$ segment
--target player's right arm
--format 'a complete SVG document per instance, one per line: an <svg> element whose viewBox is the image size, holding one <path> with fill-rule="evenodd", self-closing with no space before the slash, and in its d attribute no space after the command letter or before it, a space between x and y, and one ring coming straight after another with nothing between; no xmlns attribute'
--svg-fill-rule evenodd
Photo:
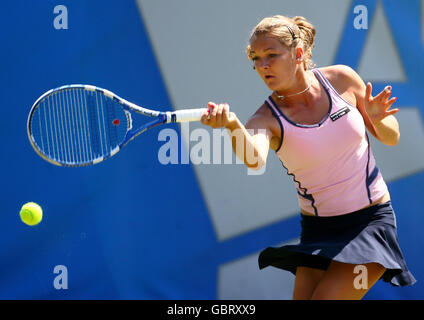
<svg viewBox="0 0 424 320"><path fill-rule="evenodd" d="M273 135L269 126L269 121L264 112L261 112L261 108L251 117L244 126L235 114L236 113L230 112L227 104L219 104L209 103L209 113L205 113L202 117L201 122L214 128L226 127L231 138L232 146L233 150L237 157L245 163L247 167L254 170L258 170L266 163L271 141Z"/></svg>

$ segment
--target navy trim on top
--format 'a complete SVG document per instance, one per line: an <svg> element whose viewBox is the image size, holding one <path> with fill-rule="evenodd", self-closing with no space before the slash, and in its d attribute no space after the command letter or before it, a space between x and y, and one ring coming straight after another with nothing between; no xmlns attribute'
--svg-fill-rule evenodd
<svg viewBox="0 0 424 320"><path fill-rule="evenodd" d="M366 132L366 135L368 143L368 156L366 170L366 183L367 193L370 204L372 204L371 194L370 190L370 186L374 181L377 177L380 172L379 168L376 165L370 175L369 171L370 151L370 144L368 135Z"/></svg>
<svg viewBox="0 0 424 320"><path fill-rule="evenodd" d="M367 140L368 144L368 148L367 149L368 152L367 156L368 156L366 168L366 177L365 181L369 203L372 204L372 201L370 191L370 184L368 183L369 177L369 170L370 152L370 145L369 138L367 133L365 133Z"/></svg>
<svg viewBox="0 0 424 320"><path fill-rule="evenodd" d="M312 194L309 194L307 188L302 187L301 182L297 180L296 179L295 175L292 173L290 173L288 169L281 160L282 159L279 159L282 165L286 170L288 175L292 176L294 182L296 182L301 190L304 192L303 194L297 190L298 195L299 195L308 200L311 201L311 205L314 210L315 215L318 216L318 211L315 205L315 199L314 199Z"/></svg>
<svg viewBox="0 0 424 320"><path fill-rule="evenodd" d="M326 115L320 122L316 124L308 125L296 123L286 117L282 111L281 112L280 108L276 107L277 105L273 99L272 96L268 96L270 100L276 108L279 113L286 121L295 126L303 128L311 128L320 127L329 117L333 108L333 102L332 97L329 91L329 89L325 84L315 72L316 71L312 70L313 73L325 90L329 99L329 109Z"/></svg>
<svg viewBox="0 0 424 320"><path fill-rule="evenodd" d="M322 78L326 83L329 88L341 99L347 104L352 107L356 108L357 107L353 105L342 97L338 92L331 84L329 81L324 75L321 70L317 69L313 69L317 71Z"/></svg>
<svg viewBox="0 0 424 320"><path fill-rule="evenodd" d="M378 167L376 166L369 176L368 178L367 176L367 183L368 189L369 187L374 181L377 177L379 173L380 172Z"/></svg>
<svg viewBox="0 0 424 320"><path fill-rule="evenodd" d="M277 120L280 126L280 130L281 132L280 137L281 135L280 142L280 143L278 147L275 151L277 153L280 149L281 148L284 136L284 128L282 123L281 120L278 115L274 109L274 108L278 110L279 109L274 106L273 108L268 102L269 101L265 101L265 103L271 111L274 116Z"/></svg>

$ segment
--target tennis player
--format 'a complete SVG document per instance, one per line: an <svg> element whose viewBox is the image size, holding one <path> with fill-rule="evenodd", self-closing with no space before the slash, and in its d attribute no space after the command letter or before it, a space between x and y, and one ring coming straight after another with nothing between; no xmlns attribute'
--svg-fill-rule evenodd
<svg viewBox="0 0 424 320"><path fill-rule="evenodd" d="M312 61L312 50L316 31L313 25L304 18L298 16L293 18L277 15L262 20L252 31L247 51L248 58L253 61L254 69L272 92L244 126L226 104L208 103L208 110L202 117L202 123L213 128L226 127L232 136L236 132L242 136L243 145L233 138L233 151L249 168L259 169L265 164L270 147L274 150L296 185L301 214L301 232L299 244L265 248L259 255L259 269L271 266L292 272L296 276L293 295L293 299L361 299L376 282L381 279L395 286L413 285L417 281L409 271L398 243L396 219L387 186L378 168L370 146L367 131L385 145L393 146L397 144L400 136L398 122L394 115L400 109L390 109L397 98L390 98L392 92L390 85L373 98L371 83L366 85L357 73L348 66L338 65L316 68ZM245 152L249 148L255 151L257 162L247 158Z"/></svg>

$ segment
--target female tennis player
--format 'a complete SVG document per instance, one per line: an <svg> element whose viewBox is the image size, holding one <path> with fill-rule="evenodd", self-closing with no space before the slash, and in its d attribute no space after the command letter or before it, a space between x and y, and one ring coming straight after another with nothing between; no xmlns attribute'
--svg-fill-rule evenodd
<svg viewBox="0 0 424 320"><path fill-rule="evenodd" d="M253 29L247 49L248 58L253 61L254 68L272 93L244 126L226 104L208 103L208 110L202 117L202 123L213 128L226 127L233 137L237 131L242 137L243 145L232 138L234 152L249 168L259 169L265 164L270 147L274 150L296 185L301 213L301 235L299 244L265 248L259 255L259 269L272 266L292 272L296 276L293 295L293 299L361 299L376 282L381 279L395 286L405 286L414 284L416 280L408 269L398 243L396 220L387 186L378 168L369 143L367 130L383 144L393 146L397 144L400 136L398 123L394 115L400 109L390 109L397 98L390 98L392 91L390 85L373 98L371 83L366 85L357 73L349 67L342 65L315 68L312 62L312 50L316 31L313 25L302 17L291 18L277 15L265 18ZM250 148L255 152L257 161L248 158L244 151Z"/></svg>

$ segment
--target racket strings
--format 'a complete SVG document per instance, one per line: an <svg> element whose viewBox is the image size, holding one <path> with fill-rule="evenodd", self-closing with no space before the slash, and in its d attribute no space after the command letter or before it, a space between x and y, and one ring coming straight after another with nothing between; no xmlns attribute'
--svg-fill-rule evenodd
<svg viewBox="0 0 424 320"><path fill-rule="evenodd" d="M117 145L119 144L118 138L117 125L118 127L120 123L119 119L116 118L116 114L115 109L112 105L111 106L112 102L110 99L108 99L105 101L108 105L106 109L107 113L108 132L109 146L112 148Z"/></svg>
<svg viewBox="0 0 424 320"><path fill-rule="evenodd" d="M79 88L73 88L52 94L43 100L32 116L31 125L33 139L40 151L50 158L60 163L77 164L87 164L109 156L125 137L127 129L127 116L120 106L118 102L96 91L90 91Z"/></svg>

